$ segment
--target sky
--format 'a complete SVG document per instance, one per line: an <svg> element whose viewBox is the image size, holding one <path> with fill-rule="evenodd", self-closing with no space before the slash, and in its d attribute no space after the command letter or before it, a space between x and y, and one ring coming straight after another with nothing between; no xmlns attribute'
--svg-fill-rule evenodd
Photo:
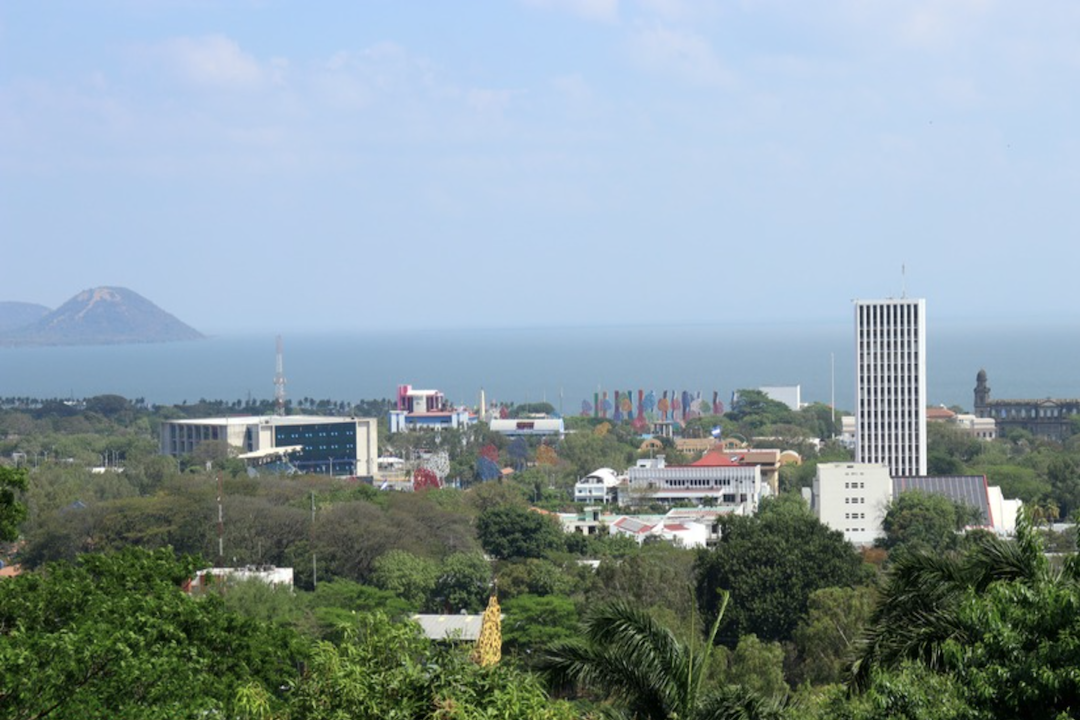
<svg viewBox="0 0 1080 720"><path fill-rule="evenodd" d="M905 0L518 0L321 2L142 0L0 1L0 298L57 307L82 289L105 285L129 287L204 332L703 324L796 324L851 321L853 298L926 297L929 319L967 324L1080 322L1075 286L1080 242L1080 5L1073 0Z"/></svg>

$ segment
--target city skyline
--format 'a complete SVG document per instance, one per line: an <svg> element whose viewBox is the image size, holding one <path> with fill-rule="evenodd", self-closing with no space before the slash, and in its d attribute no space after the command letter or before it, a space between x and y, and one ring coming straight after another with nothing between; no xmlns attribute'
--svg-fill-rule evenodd
<svg viewBox="0 0 1080 720"><path fill-rule="evenodd" d="M1080 12L1067 2L1046 2L1037 11L990 0L951 3L922 0L892 8L836 1L806 6L678 0L510 0L472 4L329 3L314 11L273 2L139 2L8 4L0 10L0 229L9 271L1 298L56 307L83 289L106 285L129 287L203 332L518 327L662 324L845 322L853 297L932 297L936 322L1079 323L1080 311L1058 299L1077 257L1080 138L1080 53L1075 48Z"/></svg>

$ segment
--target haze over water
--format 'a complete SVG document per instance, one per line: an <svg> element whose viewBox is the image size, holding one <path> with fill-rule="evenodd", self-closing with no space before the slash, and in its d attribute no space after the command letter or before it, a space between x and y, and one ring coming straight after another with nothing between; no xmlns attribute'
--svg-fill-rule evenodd
<svg viewBox="0 0 1080 720"><path fill-rule="evenodd" d="M489 400L521 402L548 401L565 414L577 414L596 391L686 390L710 400L714 390L727 405L733 390L766 385L801 385L803 402L830 402L830 355L835 359L835 393L837 408L850 410L853 404L853 331L849 325L788 325L774 324L463 330L284 335L284 360L288 397L353 401L392 397L399 383L443 390L453 402L474 406L483 387ZM224 335L197 342L145 345L0 349L0 397L83 397L113 393L162 405L208 399L272 398L276 343L273 335ZM931 326L928 338L928 403L971 407L976 372L985 367L994 398L1079 397L1080 381L1075 364L1080 355L1080 334L1075 327L981 327Z"/></svg>

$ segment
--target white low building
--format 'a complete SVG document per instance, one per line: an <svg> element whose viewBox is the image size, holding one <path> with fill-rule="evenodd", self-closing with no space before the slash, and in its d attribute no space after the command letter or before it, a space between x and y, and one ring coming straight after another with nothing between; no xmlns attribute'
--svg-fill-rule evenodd
<svg viewBox="0 0 1080 720"><path fill-rule="evenodd" d="M841 445L850 450L854 450L856 443L856 418L852 415L845 415L840 418L840 434L837 439Z"/></svg>
<svg viewBox="0 0 1080 720"><path fill-rule="evenodd" d="M560 418L543 417L542 418L492 419L489 424L490 430L508 437L550 436L562 438L565 433L564 420Z"/></svg>
<svg viewBox="0 0 1080 720"><path fill-rule="evenodd" d="M294 583L294 571L292 567L282 568L271 566L246 566L234 568L208 568L197 572L195 577L185 584L185 592L196 595L204 593L211 589L225 591L231 584L253 581L261 582L271 586L278 586L292 588Z"/></svg>
<svg viewBox="0 0 1080 720"><path fill-rule="evenodd" d="M729 455L717 448L689 466L667 466L663 456L638 462L637 466L629 468L627 482L619 486L619 505L629 505L647 503L713 505L727 508L741 514L754 514L761 499L770 493L768 485L762 482L761 466L747 461L739 454Z"/></svg>
<svg viewBox="0 0 1080 720"><path fill-rule="evenodd" d="M793 386L766 386L760 387L757 389L772 400L783 403L788 406L790 410L797 411L803 408L803 404L801 398L801 385L795 385Z"/></svg>
<svg viewBox="0 0 1080 720"><path fill-rule="evenodd" d="M626 476L618 476L612 468L600 468L577 482L574 488L574 496L575 502L583 502L593 504L599 503L604 504L616 502L619 484L626 481Z"/></svg>
<svg viewBox="0 0 1080 720"><path fill-rule="evenodd" d="M625 535L632 538L639 544L651 539L659 539L687 549L705 548L709 538L709 529L705 524L691 522L667 521L663 517L657 518L646 516L621 516L610 525L611 535Z"/></svg>
<svg viewBox="0 0 1080 720"><path fill-rule="evenodd" d="M980 440L985 440L989 441L997 438L996 420L991 417L978 417L973 414L968 414L957 414L953 422L957 426Z"/></svg>
<svg viewBox="0 0 1080 720"><path fill-rule="evenodd" d="M737 509L699 508L674 508L664 515L622 515L605 513L598 507L590 507L579 513L565 513L557 515L565 532L589 535L596 535L603 532L630 537L640 544L652 539L661 539L684 548L701 548L712 544L720 538L720 516L733 513L738 514Z"/></svg>
<svg viewBox="0 0 1080 720"><path fill-rule="evenodd" d="M1016 499L1004 499L1000 486L988 486L988 493L989 508L993 526L995 531L1007 535L1015 535L1016 519L1023 504L1022 500Z"/></svg>

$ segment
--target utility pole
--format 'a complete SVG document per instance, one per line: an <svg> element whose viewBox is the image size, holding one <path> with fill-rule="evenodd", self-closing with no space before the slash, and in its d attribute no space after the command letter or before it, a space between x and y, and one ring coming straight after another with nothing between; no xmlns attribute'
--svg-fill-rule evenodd
<svg viewBox="0 0 1080 720"><path fill-rule="evenodd" d="M223 476L219 470L218 477L218 494L217 498L218 508L218 558L220 567L224 567L223 538L224 531L223 518Z"/></svg>
<svg viewBox="0 0 1080 720"><path fill-rule="evenodd" d="M317 569L316 554L313 546L312 551L313 588L313 590L317 588ZM315 504L315 495L313 490L311 493L312 530L311 535L314 540L314 533L315 513L316 509Z"/></svg>

